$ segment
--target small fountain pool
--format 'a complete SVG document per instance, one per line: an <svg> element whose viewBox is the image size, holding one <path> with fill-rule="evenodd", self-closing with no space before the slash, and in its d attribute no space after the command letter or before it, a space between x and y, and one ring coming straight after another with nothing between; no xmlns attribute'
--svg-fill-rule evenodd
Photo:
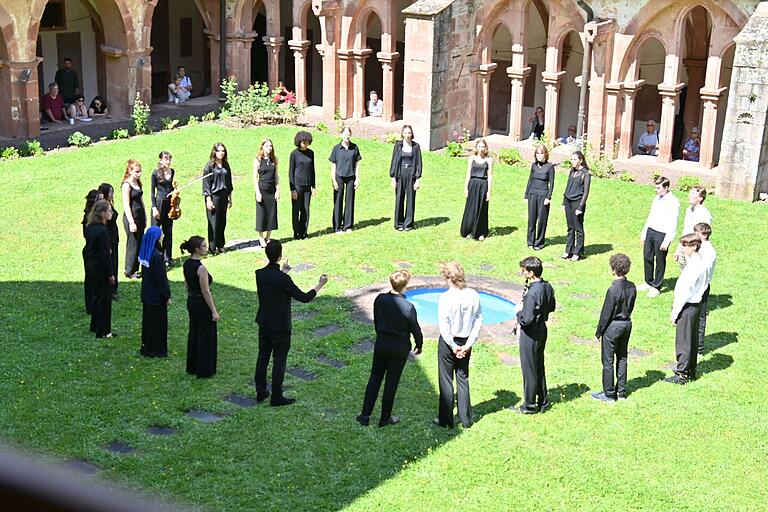
<svg viewBox="0 0 768 512"><path fill-rule="evenodd" d="M434 325L438 323L437 313L439 297L448 288L418 288L405 291L406 298L415 305L418 314L419 324ZM509 300L494 294L483 291L479 291L481 307L483 318L483 324L488 325L502 323L511 320L515 317L515 303Z"/></svg>

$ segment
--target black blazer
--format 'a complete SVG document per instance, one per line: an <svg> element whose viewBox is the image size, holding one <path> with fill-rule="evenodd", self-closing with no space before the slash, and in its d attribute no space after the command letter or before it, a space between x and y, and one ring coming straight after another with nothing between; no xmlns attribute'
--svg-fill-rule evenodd
<svg viewBox="0 0 768 512"><path fill-rule="evenodd" d="M99 223L94 223L86 227L85 236L86 236L85 259L91 274L100 279L105 279L115 275L115 270L112 265L111 250L111 243L106 225Z"/></svg>
<svg viewBox="0 0 768 512"><path fill-rule="evenodd" d="M268 330L281 331L291 331L291 298L306 304L314 299L317 292L313 289L308 292L301 291L293 282L290 276L281 270L277 263L270 263L255 272L259 304L256 321L260 328Z"/></svg>
<svg viewBox="0 0 768 512"><path fill-rule="evenodd" d="M399 180L400 174L400 167L402 156L403 141L396 141L393 150L390 168L390 176ZM420 179L422 175L422 158L419 144L416 142L412 142L412 154L415 171L415 179Z"/></svg>

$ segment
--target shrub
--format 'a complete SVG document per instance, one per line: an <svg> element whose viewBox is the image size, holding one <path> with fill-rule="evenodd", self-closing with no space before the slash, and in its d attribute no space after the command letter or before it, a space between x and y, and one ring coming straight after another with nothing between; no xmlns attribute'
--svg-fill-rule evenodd
<svg viewBox="0 0 768 512"><path fill-rule="evenodd" d="M129 138L129 133L128 129L116 129L111 132L111 138L114 139L125 139Z"/></svg>
<svg viewBox="0 0 768 512"><path fill-rule="evenodd" d="M198 124L199 122L198 118L194 115L190 115L187 121L187 125L189 126L193 126Z"/></svg>
<svg viewBox="0 0 768 512"><path fill-rule="evenodd" d="M91 144L93 140L89 136L82 133L83 132L76 131L70 135L67 141L70 146L85 147Z"/></svg>
<svg viewBox="0 0 768 512"><path fill-rule="evenodd" d="M244 91L239 91L235 80L231 78L222 82L222 88L226 101L221 111L220 119L235 118L241 125L250 126L265 124L281 124L294 123L303 112L303 107L289 102L277 103L274 98L278 91L270 92L266 83L258 83L251 85Z"/></svg>
<svg viewBox="0 0 768 512"><path fill-rule="evenodd" d="M539 138L531 138L535 149L536 147L544 145L549 153L551 153L554 146L554 141L545 133Z"/></svg>
<svg viewBox="0 0 768 512"><path fill-rule="evenodd" d="M628 171L623 171L619 177L620 180L626 182L635 182L635 178L633 174L632 174Z"/></svg>
<svg viewBox="0 0 768 512"><path fill-rule="evenodd" d="M653 170L651 173L651 177L654 181L662 176L662 174L661 172L657 170Z"/></svg>
<svg viewBox="0 0 768 512"><path fill-rule="evenodd" d="M465 155L465 145L470 142L471 132L467 129L461 129L461 131L453 130L451 139L446 142L446 154L450 157L460 157Z"/></svg>
<svg viewBox="0 0 768 512"><path fill-rule="evenodd" d="M203 122L208 122L212 121L216 119L216 113L215 111L211 111L207 113L201 118Z"/></svg>
<svg viewBox="0 0 768 512"><path fill-rule="evenodd" d="M464 156L465 150L462 144L456 141L448 141L446 148L446 155L450 157L460 157Z"/></svg>
<svg viewBox="0 0 768 512"><path fill-rule="evenodd" d="M179 119L173 119L168 117L165 117L161 118L161 123L164 131L165 130L173 130L174 128L178 127L179 123Z"/></svg>
<svg viewBox="0 0 768 512"><path fill-rule="evenodd" d="M699 177L691 176L682 176L677 183L677 188L679 191L686 192L690 191L694 187L702 185L701 181Z"/></svg>
<svg viewBox="0 0 768 512"><path fill-rule="evenodd" d="M32 157L41 155L45 154L43 148L40 142L36 140L28 140L19 146L19 152L22 157Z"/></svg>
<svg viewBox="0 0 768 512"><path fill-rule="evenodd" d="M336 130L340 135L345 125L344 120L342 117L341 112L339 107L337 107L334 113L334 119L336 126Z"/></svg>
<svg viewBox="0 0 768 512"><path fill-rule="evenodd" d="M9 146L4 149L0 155L0 160L15 160L21 157L18 150L14 146Z"/></svg>
<svg viewBox="0 0 768 512"><path fill-rule="evenodd" d="M398 134L394 133L387 133L384 140L386 144L395 144L399 139L399 138Z"/></svg>
<svg viewBox="0 0 768 512"><path fill-rule="evenodd" d="M523 160L519 150L515 148L506 148L499 151L498 156L498 160L508 165L515 165L523 163Z"/></svg>
<svg viewBox="0 0 768 512"><path fill-rule="evenodd" d="M327 133L329 132L329 128L327 124L323 122L318 122L315 128L320 132L323 133Z"/></svg>
<svg viewBox="0 0 768 512"><path fill-rule="evenodd" d="M151 129L149 125L150 109L149 105L145 104L140 98L138 92L133 106L132 117L134 125L134 132L138 135L151 133Z"/></svg>

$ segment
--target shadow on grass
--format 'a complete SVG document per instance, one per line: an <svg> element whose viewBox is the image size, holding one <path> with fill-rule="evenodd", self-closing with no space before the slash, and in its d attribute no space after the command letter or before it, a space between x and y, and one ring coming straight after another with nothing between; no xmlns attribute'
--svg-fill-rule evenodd
<svg viewBox="0 0 768 512"><path fill-rule="evenodd" d="M553 388L549 388L548 391L550 401L554 403L565 403L577 399L589 391L590 389L586 384L580 383L571 383L566 385L559 385Z"/></svg>
<svg viewBox="0 0 768 512"><path fill-rule="evenodd" d="M719 332L705 336L704 347L705 354L708 354L733 343L738 343L738 333L734 332Z"/></svg>
<svg viewBox="0 0 768 512"><path fill-rule="evenodd" d="M627 389L628 395L641 389L646 388L662 380L666 376L664 372L657 370L647 370L644 376L630 379L627 383Z"/></svg>
<svg viewBox="0 0 768 512"><path fill-rule="evenodd" d="M613 250L613 244L592 244L585 246L584 250L585 256L592 256L602 254Z"/></svg>
<svg viewBox="0 0 768 512"><path fill-rule="evenodd" d="M699 361L697 365L697 378L700 378L705 375L718 371L725 370L733 364L734 360L732 356L726 354L716 353L710 357Z"/></svg>
<svg viewBox="0 0 768 512"><path fill-rule="evenodd" d="M493 236L497 237L498 236L504 236L509 235L514 232L518 230L518 228L513 226L504 226L500 227L493 227L489 229L488 235L489 237Z"/></svg>
<svg viewBox="0 0 768 512"><path fill-rule="evenodd" d="M546 238L545 243L547 245L564 245L567 241L567 237L565 236L557 236L555 237L550 237Z"/></svg>
<svg viewBox="0 0 768 512"><path fill-rule="evenodd" d="M434 217L415 221L414 225L414 229L419 229L427 227L436 226L446 223L450 220L448 217L444 217Z"/></svg>
<svg viewBox="0 0 768 512"><path fill-rule="evenodd" d="M732 299L732 295L728 294L718 294L716 295L710 295L709 297L707 306L709 311L721 309L725 309L733 305Z"/></svg>
<svg viewBox="0 0 768 512"><path fill-rule="evenodd" d="M485 416L502 410L519 402L520 398L513 392L506 390L498 390L494 392L495 398L476 404L472 406L473 413L475 424Z"/></svg>
<svg viewBox="0 0 768 512"><path fill-rule="evenodd" d="M379 225L392 220L391 218L387 217L381 217L379 218L367 219L354 224L353 230L357 231L365 228ZM331 234L335 233L332 226L326 228L309 234L308 237L314 237Z"/></svg>

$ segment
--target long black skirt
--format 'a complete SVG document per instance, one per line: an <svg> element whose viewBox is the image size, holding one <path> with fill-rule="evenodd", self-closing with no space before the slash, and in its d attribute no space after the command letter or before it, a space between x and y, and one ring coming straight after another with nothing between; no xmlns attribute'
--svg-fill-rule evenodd
<svg viewBox="0 0 768 512"><path fill-rule="evenodd" d="M488 234L488 201L486 201L486 197L488 190L488 183L486 179L472 177L469 182L468 191L460 232L463 238L469 235L473 238L486 237Z"/></svg>
<svg viewBox="0 0 768 512"><path fill-rule="evenodd" d="M90 282L90 289L92 294L90 331L95 333L96 337L104 337L111 332L112 302L112 288L110 283L108 277L103 274L103 270L97 262L87 261L87 272Z"/></svg>
<svg viewBox="0 0 768 512"><path fill-rule="evenodd" d="M270 231L278 229L277 208L277 202L275 198L276 189L273 187L259 188L262 196L262 201L256 203L256 231L261 232Z"/></svg>
<svg viewBox="0 0 768 512"><path fill-rule="evenodd" d="M167 305L154 305L143 303L142 318L142 328L140 353L145 356L150 357L167 357L167 342L168 320Z"/></svg>
<svg viewBox="0 0 768 512"><path fill-rule="evenodd" d="M216 373L217 359L217 324L212 319L212 313L202 297L188 296L187 305L189 316L189 328L187 348L187 362L186 369L187 373L195 375L200 378L212 377Z"/></svg>

